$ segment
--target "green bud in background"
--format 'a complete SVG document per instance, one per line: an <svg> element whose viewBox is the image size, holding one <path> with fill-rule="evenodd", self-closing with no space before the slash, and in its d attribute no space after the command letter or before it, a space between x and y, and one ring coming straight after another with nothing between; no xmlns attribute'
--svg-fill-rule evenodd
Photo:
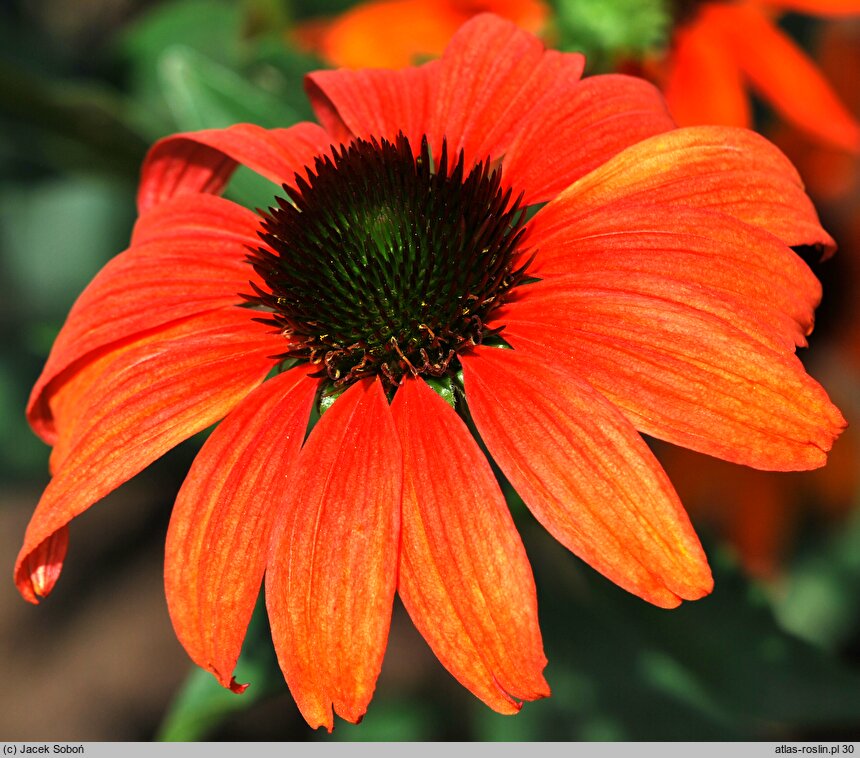
<svg viewBox="0 0 860 758"><path fill-rule="evenodd" d="M593 74L615 70L620 62L641 60L648 52L665 47L671 28L671 3L667 0L603 0L599 3L592 0L553 0L555 15L554 44L562 50L583 52L586 56L588 71Z"/></svg>

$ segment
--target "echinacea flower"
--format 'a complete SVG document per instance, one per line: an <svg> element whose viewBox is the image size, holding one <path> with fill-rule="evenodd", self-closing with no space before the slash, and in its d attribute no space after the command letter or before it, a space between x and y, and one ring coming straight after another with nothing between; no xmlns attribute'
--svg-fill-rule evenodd
<svg viewBox="0 0 860 758"><path fill-rule="evenodd" d="M156 143L144 163L132 246L105 267L76 302L32 394L28 417L37 433L53 446L52 479L35 511L14 571L19 591L33 603L50 592L60 573L70 520L175 445L223 418L199 453L178 496L166 539L166 596L177 635L194 661L237 691L232 674L262 581L275 647L286 681L307 722L332 729L334 713L355 722L366 712L382 664L395 591L440 661L475 695L502 714L549 694L531 568L496 479L464 416L537 519L563 544L618 585L663 608L706 595L713 585L706 557L671 485L637 430L734 461L774 470L818 467L845 422L793 353L810 331L820 284L788 245L833 247L789 162L774 147L752 132L727 128L674 129L658 91L645 81L615 74L581 80L582 57L545 50L537 38L494 16L482 14L462 27L438 61L404 70L327 71L309 75L306 88L321 123L268 131L251 125L176 135ZM218 196L240 162L275 182L273 206L260 216ZM313 405L326 408L305 440Z"/></svg>
<svg viewBox="0 0 860 758"><path fill-rule="evenodd" d="M817 16L846 16L860 13L859 0L738 0L731 2L681 2L682 19L674 34L671 49L659 75L672 115L680 125L721 124L749 127L751 123L751 109L747 93L748 85L784 119L826 144L855 153L860 152L860 126L839 100L827 80L812 61L773 21L776 14L794 11Z"/></svg>
<svg viewBox="0 0 860 758"><path fill-rule="evenodd" d="M412 65L420 58L439 57L456 31L473 16L486 12L509 19L527 31L539 33L546 23L550 11L543 0L370 0L355 5L334 18L306 21L297 26L293 35L300 46L315 52L329 65L348 68L377 67L397 68Z"/></svg>

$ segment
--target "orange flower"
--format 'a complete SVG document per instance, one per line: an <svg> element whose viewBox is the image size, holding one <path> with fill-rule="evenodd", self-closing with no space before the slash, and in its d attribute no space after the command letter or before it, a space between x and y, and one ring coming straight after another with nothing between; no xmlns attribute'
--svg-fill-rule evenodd
<svg viewBox="0 0 860 758"><path fill-rule="evenodd" d="M668 59L664 62L661 80L672 113L680 125L717 124L751 126L751 113L746 91L747 82L781 116L821 141L851 152L860 152L860 126L841 103L824 77L804 52L772 22L774 13L792 10L818 15L857 14L860 10L860 2L852 0L748 0L737 2L704 2L696 5L693 14L677 28Z"/></svg>
<svg viewBox="0 0 860 758"><path fill-rule="evenodd" d="M19 591L33 603L51 590L60 572L70 521L176 444L223 418L198 455L176 501L167 538L165 576L169 609L178 637L193 659L234 690L232 674L263 579L275 647L287 683L308 723L332 729L334 712L358 722L369 704L383 659L395 591L441 662L473 693L502 714L549 694L531 568L493 472L463 417L470 418L494 460L540 522L563 544L617 584L657 605L667 607L708 594L713 584L704 553L673 488L637 430L738 462L778 470L820 467L844 420L793 354L810 330L820 284L787 245L832 245L789 162L771 144L749 131L718 127L675 130L657 90L643 81L615 74L581 80L582 56L546 51L536 38L495 16L482 15L462 27L440 59L415 69L315 72L306 85L320 122L269 131L249 125L177 135L156 143L144 163L132 246L106 266L76 302L32 394L28 419L53 450L51 480L31 521L14 571ZM260 216L217 196L240 162L272 180L288 194ZM319 392L329 407L304 439ZM526 222L526 207L543 206Z"/></svg>
<svg viewBox="0 0 860 758"><path fill-rule="evenodd" d="M857 200L859 159L857 154L852 154L832 145L815 140L805 133L784 123L767 132L771 139L787 153L798 168L812 197L827 200L829 205L840 202L847 206L848 216L852 217ZM860 68L860 24L847 24L831 21L822 29L817 64L854 117L860 116L860 90L856 85L856 73Z"/></svg>
<svg viewBox="0 0 860 758"><path fill-rule="evenodd" d="M381 67L398 68L414 64L418 58L439 57L456 30L471 17L482 12L492 12L534 33L541 31L548 17L548 9L542 0L373 0L356 5L333 20L316 20L297 26L295 38L299 45L318 54L329 64L340 68Z"/></svg>

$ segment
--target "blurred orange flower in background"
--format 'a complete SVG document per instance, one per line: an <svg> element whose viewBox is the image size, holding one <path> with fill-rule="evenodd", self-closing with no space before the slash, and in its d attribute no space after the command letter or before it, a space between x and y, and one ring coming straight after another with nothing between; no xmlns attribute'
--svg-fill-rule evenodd
<svg viewBox="0 0 860 758"><path fill-rule="evenodd" d="M853 217L859 189L858 172L860 162L856 153L852 154L831 144L821 142L802 130L783 123L768 131L768 135L792 160L798 168L811 194L830 203L839 203L837 212L849 219ZM850 23L831 21L824 25L819 38L816 63L839 97L856 119L860 115L860 89L857 85L857 77L860 70L860 18ZM851 245L848 250L859 250L853 241L860 241L859 230L848 228Z"/></svg>
<svg viewBox="0 0 860 758"><path fill-rule="evenodd" d="M747 84L783 118L824 143L855 153L860 151L860 125L846 109L812 59L775 24L775 17L782 13L793 11L820 16L844 16L860 13L860 0L749 0L742 2L707 2L696 5L680 20L667 58L657 64L654 75L661 82L672 113L680 125L719 124L750 127L752 120Z"/></svg>
<svg viewBox="0 0 860 758"><path fill-rule="evenodd" d="M303 47L314 52L332 66L349 68L368 67L401 68L415 63L416 59L439 56L457 29L471 17L487 11L512 21L525 30L537 33L543 29L548 17L548 7L540 0L374 0L353 7L336 18L310 21L297 27L295 40Z"/></svg>

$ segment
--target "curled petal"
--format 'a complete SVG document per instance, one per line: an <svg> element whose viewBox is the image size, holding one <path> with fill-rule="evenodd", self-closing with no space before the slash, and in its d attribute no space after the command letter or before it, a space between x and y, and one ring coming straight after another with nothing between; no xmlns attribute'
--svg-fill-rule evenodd
<svg viewBox="0 0 860 758"><path fill-rule="evenodd" d="M535 354L482 347L461 357L470 412L489 452L538 520L567 548L623 588L661 607L675 607L684 599L697 599L711 591L713 584L705 556L686 515L666 475L633 427L609 402L572 373L545 365Z"/></svg>
<svg viewBox="0 0 860 758"><path fill-rule="evenodd" d="M60 575L68 547L68 526L63 526L38 545L26 558L23 569L30 578L33 595L37 598L43 598L49 595Z"/></svg>
<svg viewBox="0 0 860 758"><path fill-rule="evenodd" d="M223 686L231 687L233 672L264 575L271 527L289 488L288 475L303 441L318 382L307 377L308 369L298 368L270 379L244 399L213 432L199 452L178 495L172 514L165 549L165 586L170 616L179 639L195 663L212 672Z"/></svg>
<svg viewBox="0 0 860 758"><path fill-rule="evenodd" d="M266 600L276 652L288 685L305 719L313 727L333 728L333 711L355 724L363 717L371 698L384 656L397 580L402 480L402 455L391 412L379 379L358 381L343 393L317 423L292 471L282 515L275 527L266 576Z"/></svg>
<svg viewBox="0 0 860 758"><path fill-rule="evenodd" d="M398 591L408 612L442 663L466 687L497 712L516 713L522 705L513 698L532 700L550 694L541 672L546 664L538 622L535 589L528 560L491 468L463 422L449 406L421 380L408 379L400 386L391 409L400 434L404 457L403 528Z"/></svg>
<svg viewBox="0 0 860 758"><path fill-rule="evenodd" d="M108 263L79 296L53 346L45 366L32 391L28 407L28 418L35 431L50 445L58 441L54 406L58 389L69 382L70 375L81 371L86 363L98 360L95 353L118 342L146 335L178 319L241 303L240 292L252 293L249 282L259 279L245 260L248 245L258 244L256 215L219 197L196 196L181 198L143 214L136 224L131 247Z"/></svg>
<svg viewBox="0 0 860 758"><path fill-rule="evenodd" d="M228 257L237 261L244 260L244 246L260 242L257 232L260 227L260 219L258 215L237 204L215 195L201 194L175 197L172 201L155 206L139 215L132 232L131 248L151 243L183 244L195 239L212 246L209 255ZM235 248L230 247L232 243L236 244Z"/></svg>
<svg viewBox="0 0 860 758"><path fill-rule="evenodd" d="M299 123L288 128L268 130L252 124L240 124L226 128L176 134L162 139L151 148L144 162L137 198L139 211L143 212L172 198L186 194L221 193L238 164L244 165L279 185L293 185L294 175L313 162L313 158L328 151L332 138L317 124Z"/></svg>
<svg viewBox="0 0 860 758"><path fill-rule="evenodd" d="M117 347L99 375L77 396L85 402L66 444L66 450L31 519L15 568L16 585L27 600L37 602L34 581L27 568L30 554L75 517L179 443L214 423L225 415L265 378L273 363L270 357L283 342L253 322L246 308L216 310L181 321L163 330L158 339Z"/></svg>

